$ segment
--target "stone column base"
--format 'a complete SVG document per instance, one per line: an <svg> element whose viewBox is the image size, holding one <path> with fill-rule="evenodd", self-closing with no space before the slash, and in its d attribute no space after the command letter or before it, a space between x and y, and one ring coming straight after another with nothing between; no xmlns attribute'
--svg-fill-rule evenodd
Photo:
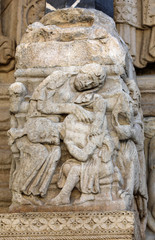
<svg viewBox="0 0 155 240"><path fill-rule="evenodd" d="M105 239L116 240L134 239L139 240L140 238L135 236L135 225L136 223L134 213L129 211L117 211L115 212L43 212L21 213L14 213L0 214L0 239L7 240L68 240L100 240Z"/></svg>

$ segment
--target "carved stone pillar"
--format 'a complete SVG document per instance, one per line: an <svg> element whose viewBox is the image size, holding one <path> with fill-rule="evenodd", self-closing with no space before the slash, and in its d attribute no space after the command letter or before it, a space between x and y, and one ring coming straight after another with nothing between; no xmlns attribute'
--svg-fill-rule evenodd
<svg viewBox="0 0 155 240"><path fill-rule="evenodd" d="M33 215L25 215L28 228L24 233L28 231L29 237L33 236L35 227L41 223L41 228L36 230L43 235L42 229L47 230L47 239L54 236L61 239L61 233L67 239L73 238L88 239L92 238L102 239L106 238L115 239L141 239L145 230L147 206L147 193L145 177L144 138L142 114L140 104L140 93L134 77L134 70L131 59L126 46L122 41L115 29L115 24L111 18L99 11L83 9L64 9L45 15L40 21L29 26L16 51L17 62L15 76L17 81L9 87L10 99L11 127L8 132L12 153L12 162L10 184L12 195L12 204L9 211L16 212L38 212ZM14 213L7 215L1 215L1 222L12 223L16 225L16 220L12 220ZM13 227L9 230L11 239L15 239L17 230ZM34 218L35 214L42 217L37 224ZM20 227L23 220L23 214L16 215L20 220ZM52 216L48 214L39 214L43 211L53 212ZM4 227L3 235L8 234ZM20 236L25 237L19 229ZM57 226L61 231L57 231ZM6 229L9 229L6 223Z"/></svg>

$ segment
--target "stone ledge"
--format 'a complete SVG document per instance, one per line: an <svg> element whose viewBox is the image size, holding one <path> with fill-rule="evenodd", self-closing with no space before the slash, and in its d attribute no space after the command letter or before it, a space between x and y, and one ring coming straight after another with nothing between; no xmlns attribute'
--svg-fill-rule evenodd
<svg viewBox="0 0 155 240"><path fill-rule="evenodd" d="M118 239L133 239L134 233L134 226L135 218L133 212L125 211L119 211L115 212L52 212L48 213L43 212L23 213L12 213L0 214L0 239L6 240L7 239L11 240L18 239L31 239L36 240L45 239L61 239L65 240L76 239L94 239L98 240L103 239L109 239L113 240Z"/></svg>

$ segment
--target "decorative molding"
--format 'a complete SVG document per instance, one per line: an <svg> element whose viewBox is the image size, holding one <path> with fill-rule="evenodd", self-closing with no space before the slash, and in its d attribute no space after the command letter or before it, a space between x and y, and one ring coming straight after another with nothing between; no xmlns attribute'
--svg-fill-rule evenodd
<svg viewBox="0 0 155 240"><path fill-rule="evenodd" d="M155 22L155 2L152 0L144 0L142 1L143 7L143 24L147 26L154 26Z"/></svg>
<svg viewBox="0 0 155 240"><path fill-rule="evenodd" d="M138 12L137 5L137 0L115 0L114 3L114 11L115 21L118 23L122 23L126 22L131 24L132 25L137 25L137 10Z"/></svg>
<svg viewBox="0 0 155 240"><path fill-rule="evenodd" d="M130 53L133 58L134 65L139 68L144 68L147 64L155 61L155 50L154 41L155 27L154 29L155 23L155 4L153 0L146 0L142 1L134 0L114 0L114 18L116 23L117 29L119 33L125 42L128 46Z"/></svg>
<svg viewBox="0 0 155 240"><path fill-rule="evenodd" d="M113 239L133 239L134 229L134 212L125 211L120 211L118 212L45 212L23 213L14 213L0 214L0 239L36 239L61 239L65 240L74 239Z"/></svg>
<svg viewBox="0 0 155 240"><path fill-rule="evenodd" d="M141 94L141 103L143 111L144 116L155 116L155 83L155 74L151 74L153 75L147 75L137 76L137 80L138 84Z"/></svg>

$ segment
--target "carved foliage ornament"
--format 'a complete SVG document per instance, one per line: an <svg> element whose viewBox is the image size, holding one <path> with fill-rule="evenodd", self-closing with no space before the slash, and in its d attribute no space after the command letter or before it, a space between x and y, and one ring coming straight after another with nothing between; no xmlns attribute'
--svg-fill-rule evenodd
<svg viewBox="0 0 155 240"><path fill-rule="evenodd" d="M99 239L111 239L127 239L131 237L134 231L134 214L131 212L111 212L107 213L97 212L92 212L62 213L36 213L0 214L0 230L1 234L0 239L3 238L8 237L8 239L15 239L18 237L27 238L26 236L37 238L38 234L41 239L45 238L50 237L65 239L96 239L95 236Z"/></svg>

